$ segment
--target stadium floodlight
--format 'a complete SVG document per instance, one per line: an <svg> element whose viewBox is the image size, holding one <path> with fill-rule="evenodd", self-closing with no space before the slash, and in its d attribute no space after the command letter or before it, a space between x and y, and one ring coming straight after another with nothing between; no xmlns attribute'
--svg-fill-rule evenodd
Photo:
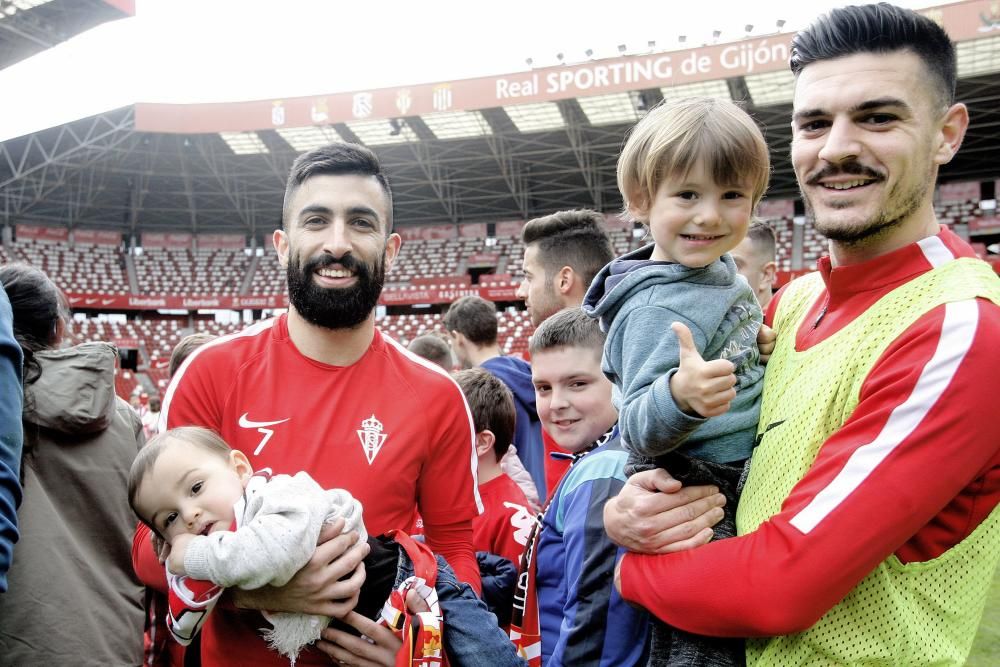
<svg viewBox="0 0 1000 667"><path fill-rule="evenodd" d="M330 126L310 126L308 127L286 128L279 128L275 131L297 152L302 152L333 143L343 143L343 138Z"/></svg>
<svg viewBox="0 0 1000 667"><path fill-rule="evenodd" d="M587 58L592 58L594 54L594 50L589 48L585 50L585 54Z"/></svg>
<svg viewBox="0 0 1000 667"><path fill-rule="evenodd" d="M533 64L533 58L529 57L525 60L527 66L531 67Z"/></svg>
<svg viewBox="0 0 1000 667"><path fill-rule="evenodd" d="M399 131L394 134L395 128L389 120L385 119L374 120L352 121L345 124L364 144L371 146L414 142L420 140L410 126L405 124L399 124Z"/></svg>
<svg viewBox="0 0 1000 667"><path fill-rule="evenodd" d="M755 106L763 106L789 103L793 100L794 88L794 76L789 69L772 72L744 76L745 83Z"/></svg>
<svg viewBox="0 0 1000 667"><path fill-rule="evenodd" d="M647 45L649 49L654 49L656 46L656 40L648 40Z"/></svg>
<svg viewBox="0 0 1000 667"><path fill-rule="evenodd" d="M746 33L749 34L752 32L754 27L753 24L746 24L744 27Z"/></svg>
<svg viewBox="0 0 1000 667"><path fill-rule="evenodd" d="M251 131L247 132L220 132L219 134L235 155L268 154L269 150L256 132Z"/></svg>
<svg viewBox="0 0 1000 667"><path fill-rule="evenodd" d="M720 37L721 37L722 33L720 30L713 30L713 40L717 41Z"/></svg>
<svg viewBox="0 0 1000 667"><path fill-rule="evenodd" d="M543 103L506 106L502 108L520 132L533 132L565 128L566 123L558 106L552 102L543 102Z"/></svg>
<svg viewBox="0 0 1000 667"><path fill-rule="evenodd" d="M480 111L455 111L453 112L442 112L423 115L421 118L438 139L456 139L492 135L492 129Z"/></svg>
<svg viewBox="0 0 1000 667"><path fill-rule="evenodd" d="M665 100L676 100L691 97L710 97L720 99L731 100L729 88L725 80L711 80L660 88Z"/></svg>
<svg viewBox="0 0 1000 667"><path fill-rule="evenodd" d="M557 60L561 63L565 62L564 61L564 53L560 52L556 54L556 56Z"/></svg>
<svg viewBox="0 0 1000 667"><path fill-rule="evenodd" d="M627 45L625 44L618 44L617 48L619 52L620 53L624 54L627 49Z"/></svg>
<svg viewBox="0 0 1000 667"><path fill-rule="evenodd" d="M783 19L778 19L776 22L776 26L778 30L782 29L786 23L787 22Z"/></svg>
<svg viewBox="0 0 1000 667"><path fill-rule="evenodd" d="M678 38L678 42L683 44L684 43L685 43L687 38L686 35L679 35Z"/></svg>
<svg viewBox="0 0 1000 667"><path fill-rule="evenodd" d="M637 122L640 116L638 112L633 98L628 92L597 96L577 98L581 109L586 116L591 125L595 126L612 124L633 123Z"/></svg>

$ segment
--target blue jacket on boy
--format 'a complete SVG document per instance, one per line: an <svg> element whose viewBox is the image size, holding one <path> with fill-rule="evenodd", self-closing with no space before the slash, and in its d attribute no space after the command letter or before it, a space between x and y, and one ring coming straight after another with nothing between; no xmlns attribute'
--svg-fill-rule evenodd
<svg viewBox="0 0 1000 667"><path fill-rule="evenodd" d="M648 656L649 617L647 613L626 603L612 584L615 564L625 550L611 542L603 527L603 506L619 492L626 480L624 469L628 454L623 450L616 426L605 443L580 458L561 480L544 515L538 545L536 586L542 649L542 664L548 667L587 665L597 667L627 667L646 664Z"/></svg>

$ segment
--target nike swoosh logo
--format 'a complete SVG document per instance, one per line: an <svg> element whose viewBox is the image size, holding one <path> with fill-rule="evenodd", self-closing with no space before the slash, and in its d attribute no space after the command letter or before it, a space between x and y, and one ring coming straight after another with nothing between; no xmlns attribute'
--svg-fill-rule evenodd
<svg viewBox="0 0 1000 667"><path fill-rule="evenodd" d="M250 421L248 418L249 413L245 413L238 419L239 426L245 428L257 428L275 425L288 421L290 418L281 419L281 420L261 422Z"/></svg>
<svg viewBox="0 0 1000 667"><path fill-rule="evenodd" d="M772 422L757 436L753 445L754 448L758 447L761 443L764 437L770 430L783 424L786 420L779 420L781 421Z"/></svg>

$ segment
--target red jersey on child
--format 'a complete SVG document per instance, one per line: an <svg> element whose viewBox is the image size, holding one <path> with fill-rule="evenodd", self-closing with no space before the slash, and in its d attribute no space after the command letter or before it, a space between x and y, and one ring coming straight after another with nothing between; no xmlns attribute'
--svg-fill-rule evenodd
<svg viewBox="0 0 1000 667"><path fill-rule="evenodd" d="M477 487L485 510L473 520L473 546L475 551L487 551L511 560L516 566L519 562L533 524L533 516L525 496L519 486L505 473Z"/></svg>

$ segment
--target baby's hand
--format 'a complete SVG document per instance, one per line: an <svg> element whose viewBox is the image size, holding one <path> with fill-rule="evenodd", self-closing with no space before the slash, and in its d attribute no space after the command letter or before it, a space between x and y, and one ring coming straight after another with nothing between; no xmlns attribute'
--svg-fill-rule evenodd
<svg viewBox="0 0 1000 667"><path fill-rule="evenodd" d="M670 390L675 401L683 412L704 417L711 417L723 414L730 408L731 401L736 397L735 385L737 381L733 363L725 359L705 361L695 346L691 332L686 325L676 322L670 326L679 339L679 368L670 381Z"/></svg>
<svg viewBox="0 0 1000 667"><path fill-rule="evenodd" d="M182 575L186 574L184 567L184 558L189 542L197 536L193 534L182 534L175 536L170 546L170 551L167 560L167 566L171 573Z"/></svg>
<svg viewBox="0 0 1000 667"><path fill-rule="evenodd" d="M171 548L170 544L157 534L151 532L151 544L160 565L165 564Z"/></svg>

